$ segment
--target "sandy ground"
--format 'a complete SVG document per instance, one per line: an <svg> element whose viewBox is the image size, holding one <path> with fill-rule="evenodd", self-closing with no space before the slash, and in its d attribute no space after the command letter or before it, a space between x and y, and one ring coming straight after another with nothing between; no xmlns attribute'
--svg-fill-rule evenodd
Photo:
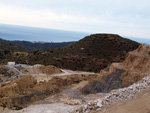
<svg viewBox="0 0 150 113"><path fill-rule="evenodd" d="M0 109L0 113L67 113L67 111L72 109L73 107L74 106L67 105L63 103L55 103L53 104L45 104L31 105L28 107L18 111L6 109L3 111L1 107Z"/></svg>
<svg viewBox="0 0 150 113"><path fill-rule="evenodd" d="M100 113L150 113L150 89L149 91L145 91L141 93L139 93L136 97L136 98L125 101L115 103L115 104L107 106L107 110L103 112L97 112ZM96 111L95 113L97 113Z"/></svg>

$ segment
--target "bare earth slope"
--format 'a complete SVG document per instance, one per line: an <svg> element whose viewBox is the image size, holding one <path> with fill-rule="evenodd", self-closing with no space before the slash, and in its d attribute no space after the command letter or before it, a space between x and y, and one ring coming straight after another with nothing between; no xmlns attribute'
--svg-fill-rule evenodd
<svg viewBox="0 0 150 113"><path fill-rule="evenodd" d="M94 80L93 81L89 81L89 85L85 86L82 90L83 92L87 94L91 93L108 92L114 89L120 88L127 87L140 80L144 77L149 75L150 73L150 56L149 52L150 50L150 46L142 45L140 45L139 48L133 51L128 53L124 62L120 63L113 63L105 69L100 71L100 76Z"/></svg>
<svg viewBox="0 0 150 113"><path fill-rule="evenodd" d="M133 51L128 53L124 62L120 63L114 63L105 69L101 70L100 74L96 79L89 82L89 85L85 86L82 90L82 91L87 94L91 93L106 92L110 93L105 97L101 99L94 100L90 102L87 102L78 108L74 111L72 113L78 112L83 113L102 113L129 113L149 113L150 111L149 103L150 103L149 97L150 89L150 68L149 70L150 62L150 56L149 52L150 50L150 46L148 45L143 45L143 44L139 46L139 48Z"/></svg>

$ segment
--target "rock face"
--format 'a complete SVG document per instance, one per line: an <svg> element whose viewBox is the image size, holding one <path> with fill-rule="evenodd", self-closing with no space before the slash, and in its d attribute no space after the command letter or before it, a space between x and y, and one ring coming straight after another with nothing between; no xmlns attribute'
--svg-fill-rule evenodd
<svg viewBox="0 0 150 113"><path fill-rule="evenodd" d="M140 45L138 49L132 52L129 52L129 53L126 57L125 61L123 62L123 66L128 69L141 72L144 73L150 73L150 46L148 46L141 44L143 45Z"/></svg>
<svg viewBox="0 0 150 113"><path fill-rule="evenodd" d="M125 60L121 63L113 63L105 69L100 71L100 77L99 77L94 80L89 82L89 85L86 86L82 89L83 93L89 94L90 93L107 92L108 92L114 89L126 87L133 84L134 83L140 80L144 77L149 75L150 73L150 56L149 52L150 50L150 46L144 45L140 45L139 48L133 51L128 53Z"/></svg>

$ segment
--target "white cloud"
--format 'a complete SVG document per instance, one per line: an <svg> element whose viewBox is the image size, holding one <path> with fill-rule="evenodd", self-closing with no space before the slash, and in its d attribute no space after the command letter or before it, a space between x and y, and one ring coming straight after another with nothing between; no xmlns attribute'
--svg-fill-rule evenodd
<svg viewBox="0 0 150 113"><path fill-rule="evenodd" d="M69 15L64 13L58 13L48 10L30 10L26 9L18 8L2 5L0 5L0 16L1 14L0 21L1 23L14 24L34 26L46 27L50 27L49 25L53 24L54 23L70 23L74 24L78 23L78 24L82 23L83 24L87 24L91 23L95 24L99 22L99 19L97 18L90 18L82 16ZM44 25L44 26L42 25L43 23ZM52 27L54 27L53 25ZM45 26L46 25L48 26Z"/></svg>
<svg viewBox="0 0 150 113"><path fill-rule="evenodd" d="M0 0L0 23L7 24L24 25L29 26L42 27L67 30L72 30L86 32L99 32L114 33L118 33L122 35L140 37L147 37L147 39L150 35L150 31L149 33L150 27L150 4L149 0L104 0L54 0L20 0L22 1L16 0Z"/></svg>

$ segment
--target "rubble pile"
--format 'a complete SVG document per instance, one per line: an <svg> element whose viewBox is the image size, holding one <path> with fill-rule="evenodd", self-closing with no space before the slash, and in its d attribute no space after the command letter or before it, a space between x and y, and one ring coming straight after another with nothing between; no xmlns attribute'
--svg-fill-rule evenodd
<svg viewBox="0 0 150 113"><path fill-rule="evenodd" d="M68 113L90 113L92 111L102 111L105 107L106 105L111 104L115 102L123 100L127 100L133 98L135 95L136 94L149 88L150 88L150 76L146 76L148 77L145 77L137 83L135 83L132 85L126 88L123 88L116 90L111 91L108 96L105 97L100 99L95 100L91 102L86 102L78 107L73 109Z"/></svg>

